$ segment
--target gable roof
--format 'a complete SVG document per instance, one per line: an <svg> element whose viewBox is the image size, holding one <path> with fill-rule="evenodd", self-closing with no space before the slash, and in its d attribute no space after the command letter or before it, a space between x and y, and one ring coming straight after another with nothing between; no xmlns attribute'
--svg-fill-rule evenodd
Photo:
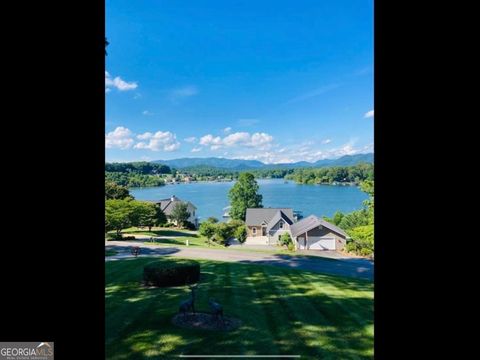
<svg viewBox="0 0 480 360"><path fill-rule="evenodd" d="M290 225L294 224L293 223L293 219L292 221L282 210L278 210L274 216L268 221L267 228L266 230L269 231L282 219Z"/></svg>
<svg viewBox="0 0 480 360"><path fill-rule="evenodd" d="M290 221L290 224L294 222L293 211L291 208L247 208L246 213L246 217L245 224L248 226L259 226L263 224L267 225L280 211L284 215L279 215L286 218Z"/></svg>
<svg viewBox="0 0 480 360"><path fill-rule="evenodd" d="M182 200L173 195L171 198L163 199L156 201L153 202L159 205L161 209L165 214L166 215L171 215L172 211L175 207L176 204L181 203L190 204L195 210L196 208L191 202Z"/></svg>
<svg viewBox="0 0 480 360"><path fill-rule="evenodd" d="M349 236L343 231L343 230L336 226L324 220L313 215L307 217L292 225L291 224L290 230L293 238L299 235L309 231L317 227L322 226L327 228L345 237Z"/></svg>

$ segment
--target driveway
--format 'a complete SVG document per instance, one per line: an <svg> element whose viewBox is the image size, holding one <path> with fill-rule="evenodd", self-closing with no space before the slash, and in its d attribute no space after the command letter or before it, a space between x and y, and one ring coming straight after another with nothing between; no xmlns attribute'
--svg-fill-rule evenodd
<svg viewBox="0 0 480 360"><path fill-rule="evenodd" d="M196 247L180 247L174 246L168 247L151 245L147 245L142 242L132 241L108 241L106 244L106 249L113 249L119 252L119 254L106 258L106 261L113 261L119 259L133 257L130 253L130 247L138 245L141 249L141 256L175 256L185 258L214 260L279 266L335 275L373 280L373 262L365 259L351 258L345 258L331 259L320 257L312 257L294 256L279 254L272 254L224 249L212 249Z"/></svg>

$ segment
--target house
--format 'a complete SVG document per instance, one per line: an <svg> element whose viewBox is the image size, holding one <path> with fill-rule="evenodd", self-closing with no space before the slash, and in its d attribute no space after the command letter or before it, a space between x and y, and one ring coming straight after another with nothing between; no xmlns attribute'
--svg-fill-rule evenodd
<svg viewBox="0 0 480 360"><path fill-rule="evenodd" d="M297 221L298 217L294 211L290 208L247 208L246 215L247 238L244 244L251 245L274 245L278 244L280 236L285 233L289 233L295 246L295 250L342 250L346 244L347 234L340 228L322 219L312 215Z"/></svg>
<svg viewBox="0 0 480 360"><path fill-rule="evenodd" d="M246 211L246 218L245 222L247 229L247 236L245 244L250 245L277 245L280 236L284 233L289 231L294 222L293 210L290 208L248 208Z"/></svg>
<svg viewBox="0 0 480 360"><path fill-rule="evenodd" d="M172 222L171 217L172 212L176 205L178 204L187 203L187 210L190 214L188 221L195 225L195 227L198 227L198 220L196 216L196 207L192 203L188 201L184 201L180 199L174 195L169 198L160 200L154 202L159 205L161 209L165 214L167 218L168 222Z"/></svg>
<svg viewBox="0 0 480 360"><path fill-rule="evenodd" d="M342 250L346 244L347 235L343 230L332 224L324 220L313 215L311 215L295 223L290 226L290 232L296 249L305 250Z"/></svg>

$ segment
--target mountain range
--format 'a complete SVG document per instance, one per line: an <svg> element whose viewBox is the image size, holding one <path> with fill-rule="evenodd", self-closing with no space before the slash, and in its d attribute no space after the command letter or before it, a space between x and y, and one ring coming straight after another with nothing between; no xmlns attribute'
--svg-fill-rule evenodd
<svg viewBox="0 0 480 360"><path fill-rule="evenodd" d="M192 167L205 166L231 170L242 170L288 168L313 167L352 166L361 163L374 163L374 158L373 153L368 153L364 154L347 155L334 159L325 159L312 162L303 161L291 163L267 164L257 160L230 159L213 157L205 158L183 158L167 160L157 160L151 162L158 163L167 165L171 167L179 169Z"/></svg>

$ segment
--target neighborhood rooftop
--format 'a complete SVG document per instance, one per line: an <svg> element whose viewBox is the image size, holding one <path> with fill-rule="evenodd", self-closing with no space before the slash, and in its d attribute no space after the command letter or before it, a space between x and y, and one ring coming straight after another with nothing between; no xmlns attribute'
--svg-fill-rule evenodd
<svg viewBox="0 0 480 360"><path fill-rule="evenodd" d="M336 226L324 220L313 215L311 215L296 223L292 224L290 229L293 237L300 235L316 227L323 226L337 233L346 237L347 235L343 230Z"/></svg>
<svg viewBox="0 0 480 360"><path fill-rule="evenodd" d="M292 208L248 208L246 212L246 220L245 222L247 226L259 225L263 223L267 224L279 211L283 214L282 218L286 216L290 221L290 223L293 223L294 217Z"/></svg>
<svg viewBox="0 0 480 360"><path fill-rule="evenodd" d="M176 203L185 203L190 204L195 210L196 208L192 203L188 201L184 201L174 195L173 195L169 198L163 199L155 201L151 201L158 204L159 204L161 209L165 214L166 215L171 215L171 213Z"/></svg>

